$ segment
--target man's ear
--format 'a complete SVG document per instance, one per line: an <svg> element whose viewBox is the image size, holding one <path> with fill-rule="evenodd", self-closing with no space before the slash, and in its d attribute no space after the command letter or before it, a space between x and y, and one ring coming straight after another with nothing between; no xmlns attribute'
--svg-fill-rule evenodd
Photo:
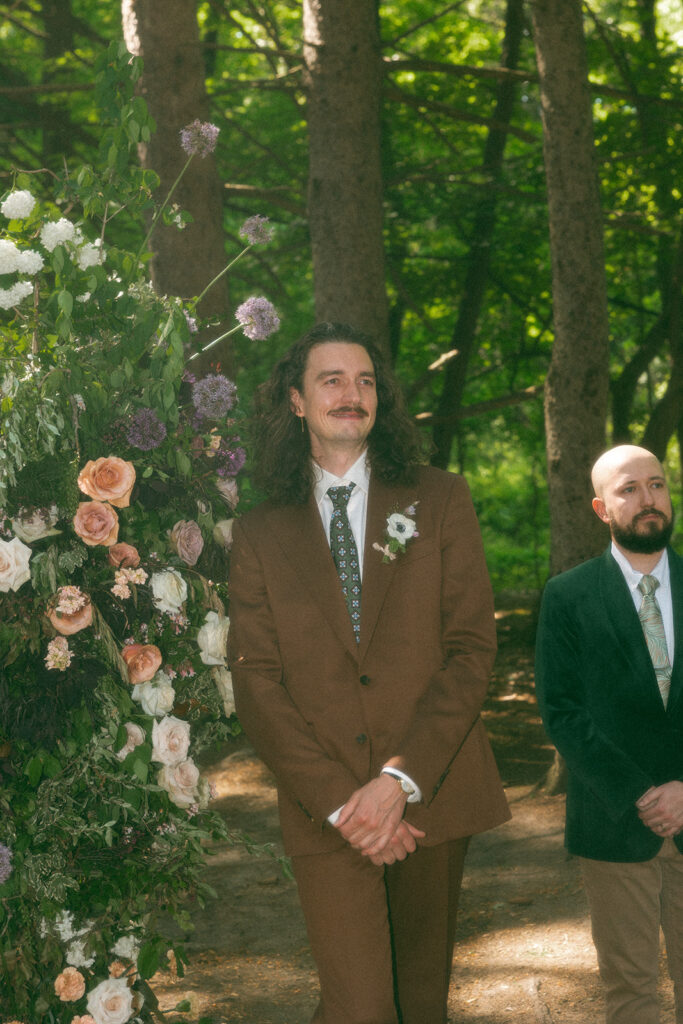
<svg viewBox="0 0 683 1024"><path fill-rule="evenodd" d="M592 501L592 506L597 516L605 523L609 523L609 518L604 501L598 497L594 497Z"/></svg>
<svg viewBox="0 0 683 1024"><path fill-rule="evenodd" d="M298 416L303 416L303 412L301 406L301 398L298 391L294 387L290 387L289 390L290 402L290 406L293 413Z"/></svg>

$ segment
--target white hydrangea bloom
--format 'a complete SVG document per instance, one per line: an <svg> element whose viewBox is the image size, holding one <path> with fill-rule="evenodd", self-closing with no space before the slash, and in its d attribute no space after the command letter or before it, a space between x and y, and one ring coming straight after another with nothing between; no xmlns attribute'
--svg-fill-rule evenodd
<svg viewBox="0 0 683 1024"><path fill-rule="evenodd" d="M81 967L88 968L92 967L95 962L95 956L86 957L85 952L85 939L77 938L68 945L65 954L65 958L68 965L78 968Z"/></svg>
<svg viewBox="0 0 683 1024"><path fill-rule="evenodd" d="M102 253L98 242L93 243L87 243L79 249L77 260L80 269L85 270L92 266L98 265L102 260Z"/></svg>
<svg viewBox="0 0 683 1024"><path fill-rule="evenodd" d="M118 939L116 943L112 948L111 953L136 963L139 952L139 940L133 935L127 935Z"/></svg>
<svg viewBox="0 0 683 1024"><path fill-rule="evenodd" d="M44 263L42 255L34 250L26 250L19 253L18 264L18 270L24 273L32 275L36 274L43 269Z"/></svg>
<svg viewBox="0 0 683 1024"><path fill-rule="evenodd" d="M0 308L5 309L9 309L19 304L25 298L33 292L33 284L30 282L18 282L9 289L0 289Z"/></svg>
<svg viewBox="0 0 683 1024"><path fill-rule="evenodd" d="M0 274L8 274L13 273L19 269L19 264L21 257L20 251L14 242L8 239L0 239Z"/></svg>
<svg viewBox="0 0 683 1024"><path fill-rule="evenodd" d="M33 209L36 201L29 191L25 190L16 190L9 194L0 207L2 214L9 219L23 219L29 215Z"/></svg>
<svg viewBox="0 0 683 1024"><path fill-rule="evenodd" d="M76 234L76 230L73 224L67 218L60 218L60 220L53 222L47 222L41 230L40 237L41 242L46 249L51 252L59 245L67 241L73 241Z"/></svg>

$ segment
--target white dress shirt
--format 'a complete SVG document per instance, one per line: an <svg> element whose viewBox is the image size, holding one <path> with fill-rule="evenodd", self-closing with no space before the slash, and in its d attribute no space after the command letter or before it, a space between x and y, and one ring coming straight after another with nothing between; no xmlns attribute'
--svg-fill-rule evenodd
<svg viewBox="0 0 683 1024"><path fill-rule="evenodd" d="M655 577L660 582L655 594L661 612L670 663L673 667L674 649L673 606L670 579L670 575L667 550L664 549L659 561L649 574ZM611 552L623 574L632 596L636 610L639 611L643 596L637 585L645 574L633 568L625 554L612 542Z"/></svg>
<svg viewBox="0 0 683 1024"><path fill-rule="evenodd" d="M347 507L347 513L357 550L361 577L364 553L370 473L365 450L358 459L341 478L324 469L315 462L313 467L315 476L314 495L329 544L330 527L333 511L333 503L327 492L330 487L354 485ZM412 787L413 791L408 797L408 802L419 802L422 798L421 790L410 777L399 769L393 767L386 773L404 780ZM343 808L339 808L328 817L328 821L334 826Z"/></svg>

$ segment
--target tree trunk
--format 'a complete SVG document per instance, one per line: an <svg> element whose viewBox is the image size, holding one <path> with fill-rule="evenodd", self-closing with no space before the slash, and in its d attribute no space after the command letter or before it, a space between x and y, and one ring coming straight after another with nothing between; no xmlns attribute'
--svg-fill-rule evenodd
<svg viewBox="0 0 683 1024"><path fill-rule="evenodd" d="M554 344L545 390L545 415L551 533L550 574L558 573L596 554L605 544L605 535L591 508L590 467L605 444L609 373L608 323L604 263L602 217L594 153L591 103L587 83L587 70L580 0L532 0L531 6L541 94L553 285ZM558 753L544 784L547 792L561 792L565 785L564 765Z"/></svg>
<svg viewBox="0 0 683 1024"><path fill-rule="evenodd" d="M458 350L458 355L448 363L437 411L437 418L433 432L434 452L431 463L446 470L450 462L452 444L457 428L456 415L462 403L470 357L475 341L478 321L488 282L492 242L496 220L496 187L501 177L507 130L512 115L516 86L514 79L502 78L498 86L496 105L485 146L482 170L489 182L476 211L468 266L457 320L449 347ZM506 24L501 65L510 69L516 69L524 29L523 0L508 0L506 12Z"/></svg>
<svg viewBox="0 0 683 1024"><path fill-rule="evenodd" d="M389 349L388 308L385 283L380 136L382 69L376 0L303 0L304 55L308 95L309 174L308 211L314 274L315 307L317 319L349 321L372 334L388 353Z"/></svg>
<svg viewBox="0 0 683 1024"><path fill-rule="evenodd" d="M142 165L153 169L160 177L159 202L167 195L188 157L180 145L180 130L195 120L207 121L209 117L195 0L122 0L122 17L125 41L130 52L143 57L145 63L140 90L158 127L150 142L139 146ZM222 190L213 155L195 157L170 201L192 214L193 222L181 230L158 222L150 241L153 257L151 268L153 285L158 293L186 297L197 296L226 264L222 214ZM227 324L229 303L227 282L222 280L208 292L200 307L200 315L219 321L211 333L214 337L233 324ZM211 350L210 360L230 365L229 346L224 343Z"/></svg>

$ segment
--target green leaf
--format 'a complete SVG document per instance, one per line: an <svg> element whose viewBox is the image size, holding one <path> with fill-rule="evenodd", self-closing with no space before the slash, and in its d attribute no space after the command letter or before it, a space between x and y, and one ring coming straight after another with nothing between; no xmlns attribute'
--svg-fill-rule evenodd
<svg viewBox="0 0 683 1024"><path fill-rule="evenodd" d="M137 757L133 762L132 768L134 773L140 780L144 784L146 784L148 779L149 769L148 764Z"/></svg>
<svg viewBox="0 0 683 1024"><path fill-rule="evenodd" d="M73 297L70 292L63 290L58 294L58 306L67 316L71 315L73 308Z"/></svg>
<svg viewBox="0 0 683 1024"><path fill-rule="evenodd" d="M158 968L159 964L159 946L155 943L147 943L142 946L138 959L137 965L140 976L144 979L152 977Z"/></svg>
<svg viewBox="0 0 683 1024"><path fill-rule="evenodd" d="M42 759L38 755L34 755L27 764L25 768L25 774L27 775L32 786L36 786L41 778L43 767Z"/></svg>

